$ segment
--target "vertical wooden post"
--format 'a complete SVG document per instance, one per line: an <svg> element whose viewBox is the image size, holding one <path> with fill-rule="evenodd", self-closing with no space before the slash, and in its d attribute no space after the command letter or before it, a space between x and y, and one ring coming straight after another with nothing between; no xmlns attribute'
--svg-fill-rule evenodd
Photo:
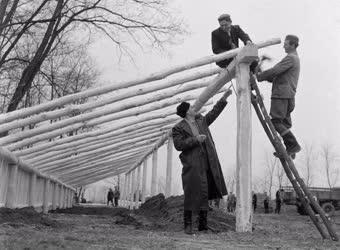
<svg viewBox="0 0 340 250"><path fill-rule="evenodd" d="M158 153L158 149L155 149L152 156L152 169L151 186L151 196L153 196L157 194L157 169Z"/></svg>
<svg viewBox="0 0 340 250"><path fill-rule="evenodd" d="M146 193L146 189L147 173L147 157L144 161L143 166L143 170L142 185L142 193L141 202L144 203L145 201Z"/></svg>
<svg viewBox="0 0 340 250"><path fill-rule="evenodd" d="M37 176L36 174L32 172L30 176L29 187L29 200L28 198L29 206L30 206L34 208L35 206L35 202L36 198L35 200L36 188L36 182Z"/></svg>
<svg viewBox="0 0 340 250"><path fill-rule="evenodd" d="M132 208L135 208L135 204L136 192L136 169L135 169L131 171L132 184L131 185L131 204Z"/></svg>
<svg viewBox="0 0 340 250"><path fill-rule="evenodd" d="M62 209L62 185L60 184L58 184L59 195L58 196L58 208L61 209Z"/></svg>
<svg viewBox="0 0 340 250"><path fill-rule="evenodd" d="M172 172L173 154L173 140L171 136L168 138L167 151L167 162L166 175L166 179L165 196L166 198L170 196L171 196L171 190L172 176Z"/></svg>
<svg viewBox="0 0 340 250"><path fill-rule="evenodd" d="M67 200L68 202L68 208L71 208L71 198L72 196L71 189L69 189L67 190L68 196Z"/></svg>
<svg viewBox="0 0 340 250"><path fill-rule="evenodd" d="M63 185L62 185L61 189L62 193L61 201L62 203L61 208L64 209L66 208L65 199L65 189Z"/></svg>
<svg viewBox="0 0 340 250"><path fill-rule="evenodd" d="M70 191L67 187L66 189L66 208L69 208L70 206Z"/></svg>
<svg viewBox="0 0 340 250"><path fill-rule="evenodd" d="M141 165L139 165L137 169L137 173L136 188L136 208L140 207L139 206L140 194L140 187L141 171Z"/></svg>
<svg viewBox="0 0 340 250"><path fill-rule="evenodd" d="M124 196L124 190L125 182L125 178L123 178L123 174L120 178L120 184L119 188L120 194L120 199L118 201L118 205L120 206L124 206L124 200L123 202Z"/></svg>
<svg viewBox="0 0 340 250"><path fill-rule="evenodd" d="M47 214L48 213L49 203L48 205L49 201L49 188L50 180L46 178L44 180L43 200L43 213Z"/></svg>
<svg viewBox="0 0 340 250"><path fill-rule="evenodd" d="M127 203L126 204L127 190L127 174L125 174L124 177L124 182L122 194L121 201L122 199L122 206L125 207Z"/></svg>
<svg viewBox="0 0 340 250"><path fill-rule="evenodd" d="M132 205L132 172L129 172L128 177L129 182L128 183L128 208L130 209Z"/></svg>
<svg viewBox="0 0 340 250"><path fill-rule="evenodd" d="M55 181L53 184L52 202L52 210L56 210L57 206L57 194L58 188L57 190L58 185Z"/></svg>
<svg viewBox="0 0 340 250"><path fill-rule="evenodd" d="M236 70L237 92L237 157L236 180L236 194L237 198L236 217L236 232L252 232L252 199L251 194L252 190L251 179L251 121L251 105L249 77L249 64L258 57L257 48L256 46L245 46L239 53L236 59Z"/></svg>
<svg viewBox="0 0 340 250"><path fill-rule="evenodd" d="M9 173L8 178L8 182L6 198L5 207L11 208L15 208L16 204L16 190L17 184L18 166L15 164L8 163L8 171Z"/></svg>
<svg viewBox="0 0 340 250"><path fill-rule="evenodd" d="M71 209L73 205L73 200L74 194L73 190L70 189L69 193L70 193L69 199L70 201L70 205L69 205Z"/></svg>

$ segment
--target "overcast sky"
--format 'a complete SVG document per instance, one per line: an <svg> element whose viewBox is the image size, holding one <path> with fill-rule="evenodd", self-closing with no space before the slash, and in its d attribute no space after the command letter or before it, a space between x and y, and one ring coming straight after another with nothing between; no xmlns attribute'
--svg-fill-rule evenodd
<svg viewBox="0 0 340 250"><path fill-rule="evenodd" d="M179 44L168 48L168 54L150 53L144 54L140 52L135 54L135 64L123 59L118 65L114 47L110 41L103 39L93 46L92 53L103 75L102 82L110 83L139 77L185 62L211 54L211 31L218 27L217 17L224 12L230 14L234 24L240 25L242 29L248 33L254 42L280 37L283 41L286 34L296 34L300 39L300 45L297 50L301 61L301 69L296 98L296 108L292 115L293 121L293 131L300 143L314 143L316 148L325 143L331 144L335 153L340 154L340 133L339 129L340 121L340 10L340 0L302 0L298 1L288 0L283 1L261 0L226 1L222 0L203 1L187 0L173 0L173 6L178 10L177 14L183 16L187 24L190 34ZM211 127L225 177L233 172L236 159L236 110L235 95L233 95L226 109ZM258 121L255 113L253 113L253 175L260 179L264 174L265 153L273 151ZM259 55L264 53L273 57L273 61L264 66L268 68L285 56L282 43L260 51ZM314 185L325 186L321 162L317 162L314 173ZM269 111L270 91L271 87L269 83L263 82L260 87ZM177 159L179 154L175 153L175 183L180 184L180 177L181 165ZM303 172L303 154L299 154L296 160L297 167ZM165 165L164 155L162 148L159 162Z"/></svg>

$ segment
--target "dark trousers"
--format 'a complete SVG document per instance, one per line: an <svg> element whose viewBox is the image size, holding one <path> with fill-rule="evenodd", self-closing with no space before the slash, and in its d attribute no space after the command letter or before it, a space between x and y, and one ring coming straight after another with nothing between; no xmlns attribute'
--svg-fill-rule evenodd
<svg viewBox="0 0 340 250"><path fill-rule="evenodd" d="M269 213L269 204L268 203L264 203L264 205L265 213Z"/></svg>
<svg viewBox="0 0 340 250"><path fill-rule="evenodd" d="M298 144L295 137L291 131L290 130L291 126L292 128L292 123L291 114L295 107L295 99L293 98L281 98L283 99L277 98L273 98L271 99L271 103L270 114L272 123L278 133L280 134L284 141L286 148L290 148L295 146Z"/></svg>
<svg viewBox="0 0 340 250"><path fill-rule="evenodd" d="M291 113L294 109L295 107L295 98L285 99L272 98L271 101L270 115L272 119L273 124L278 133L281 135L291 128L292 126Z"/></svg>
<svg viewBox="0 0 340 250"><path fill-rule="evenodd" d="M253 211L255 212L257 207L257 203L255 202L251 205L253 205Z"/></svg>
<svg viewBox="0 0 340 250"><path fill-rule="evenodd" d="M280 201L276 201L276 205L275 212L276 213L280 214L281 204L281 202Z"/></svg>
<svg viewBox="0 0 340 250"><path fill-rule="evenodd" d="M114 204L116 208L118 205L118 198L116 196L114 199Z"/></svg>

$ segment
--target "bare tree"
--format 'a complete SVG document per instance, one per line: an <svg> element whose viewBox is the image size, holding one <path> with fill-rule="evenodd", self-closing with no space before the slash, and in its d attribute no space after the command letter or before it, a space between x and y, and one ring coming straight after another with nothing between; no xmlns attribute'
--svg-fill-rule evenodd
<svg viewBox="0 0 340 250"><path fill-rule="evenodd" d="M283 166L282 166L279 164L277 164L276 173L276 175L278 183L278 187L280 188L284 185L283 184L285 173Z"/></svg>
<svg viewBox="0 0 340 250"><path fill-rule="evenodd" d="M227 188L229 192L233 192L235 193L236 189L235 191L236 177L236 166L233 166L233 171L229 172L231 173L227 175L225 179Z"/></svg>
<svg viewBox="0 0 340 250"><path fill-rule="evenodd" d="M307 186L308 187L310 187L312 185L313 179L313 170L315 166L315 160L317 159L317 155L313 144L310 144L304 143L303 152L303 163L302 163L304 166L304 179Z"/></svg>
<svg viewBox="0 0 340 250"><path fill-rule="evenodd" d="M58 0L52 1L46 0L34 1L22 0L19 5L17 0L12 1L6 0L0 0L0 68L7 67L14 62L21 62L24 66L20 73L20 77L16 83L7 108L7 112L15 110L33 83L45 61L52 52L62 45L62 41L68 37L72 37L79 42L83 40L90 40L94 34L103 34L108 36L122 54L131 55L128 42L132 41L140 47L151 46L155 48L162 49L164 45L174 42L178 34L183 33L183 22L173 15L166 0L119 0L115 1L97 0ZM26 44L36 44L35 49L24 55L19 54L17 49Z"/></svg>
<svg viewBox="0 0 340 250"><path fill-rule="evenodd" d="M325 172L327 180L327 183L329 187L330 188L334 187L337 182L338 182L339 178L340 169L336 167L335 164L339 159L339 155L333 151L333 147L329 144L327 143L321 146L321 156L323 161L323 165Z"/></svg>
<svg viewBox="0 0 340 250"><path fill-rule="evenodd" d="M269 197L271 197L272 192L272 188L274 184L274 180L275 170L277 165L278 159L273 156L271 152L267 153L266 154L266 160L265 164L266 168L265 177L265 183L267 187Z"/></svg>

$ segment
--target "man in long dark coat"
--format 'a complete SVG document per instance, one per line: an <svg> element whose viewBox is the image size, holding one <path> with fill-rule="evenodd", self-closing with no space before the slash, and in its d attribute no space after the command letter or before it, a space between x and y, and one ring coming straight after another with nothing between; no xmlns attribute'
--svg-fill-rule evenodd
<svg viewBox="0 0 340 250"><path fill-rule="evenodd" d="M212 32L211 37L212 50L214 54L217 54L234 49L239 47L239 38L246 45L252 43L250 37L241 29L239 25L232 25L232 21L230 15L226 14L222 14L218 19L220 27L216 29ZM232 57L228 59L215 63L220 67L225 69L233 59Z"/></svg>
<svg viewBox="0 0 340 250"><path fill-rule="evenodd" d="M227 190L219 161L212 137L208 127L210 126L219 115L227 104L226 98L232 93L229 89L215 105L213 109L204 116L195 113L195 112L188 102L182 102L177 108L177 114L184 119L174 126L172 130L172 134L175 148L181 152L180 159L183 165L182 174L182 181L184 192L184 223L185 233L192 234L192 211L199 212L199 222L198 231L208 230L207 224L208 200L219 198L227 194Z"/></svg>

